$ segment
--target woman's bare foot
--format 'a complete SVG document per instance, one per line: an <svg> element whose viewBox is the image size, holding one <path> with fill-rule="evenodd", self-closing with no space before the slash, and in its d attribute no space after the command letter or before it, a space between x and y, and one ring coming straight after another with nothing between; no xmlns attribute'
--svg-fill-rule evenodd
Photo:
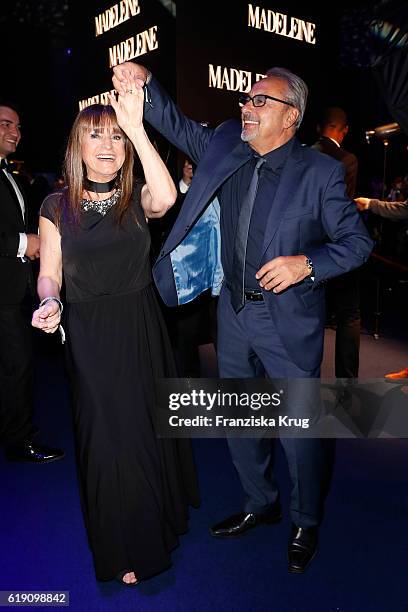
<svg viewBox="0 0 408 612"><path fill-rule="evenodd" d="M126 571L126 570L117 575L117 579L119 582L127 586L134 586L138 584L138 580L135 575L136 574L132 571Z"/></svg>
<svg viewBox="0 0 408 612"><path fill-rule="evenodd" d="M122 579L126 584L136 584L137 582L136 576L135 576L134 572L129 572L124 575Z"/></svg>

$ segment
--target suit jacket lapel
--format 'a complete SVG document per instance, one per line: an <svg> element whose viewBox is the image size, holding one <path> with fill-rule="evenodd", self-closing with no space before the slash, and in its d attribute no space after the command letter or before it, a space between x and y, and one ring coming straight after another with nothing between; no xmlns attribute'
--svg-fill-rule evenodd
<svg viewBox="0 0 408 612"><path fill-rule="evenodd" d="M182 241L203 210L207 203L211 201L219 187L252 156L252 151L240 142L233 150L218 163L214 158L209 158L202 162L195 176L191 186L188 192L177 220L170 233L164 247L163 255L167 255L171 251ZM206 181L200 180L202 175L209 177Z"/></svg>
<svg viewBox="0 0 408 612"><path fill-rule="evenodd" d="M296 191L300 183L300 177L302 172L303 162L302 148L299 142L295 140L292 151L287 160L282 172L278 187L269 214L265 231L262 252L262 258L275 236L284 215L285 211L289 206Z"/></svg>
<svg viewBox="0 0 408 612"><path fill-rule="evenodd" d="M10 196L10 201L13 203L17 210L20 218L22 219L25 227L26 221L23 215L21 207L17 195L13 186L11 182L4 173L3 170L0 170L0 179L7 190ZM19 185L18 187L24 199L24 195Z"/></svg>

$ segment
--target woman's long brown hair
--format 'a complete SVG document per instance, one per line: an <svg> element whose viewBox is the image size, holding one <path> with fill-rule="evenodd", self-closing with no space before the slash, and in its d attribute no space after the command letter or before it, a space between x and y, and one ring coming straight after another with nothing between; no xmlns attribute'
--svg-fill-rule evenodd
<svg viewBox="0 0 408 612"><path fill-rule="evenodd" d="M86 176L86 168L82 158L82 140L84 135L94 129L108 128L119 133L124 137L125 145L125 159L121 171L120 186L122 191L121 196L115 207L115 213L119 223L130 204L133 187L133 174L134 152L132 143L118 125L114 109L108 105L95 104L87 107L78 114L71 130L65 155L64 174L66 188L63 193L61 202L62 208L67 214L69 220L77 225L79 221L84 187L84 180Z"/></svg>

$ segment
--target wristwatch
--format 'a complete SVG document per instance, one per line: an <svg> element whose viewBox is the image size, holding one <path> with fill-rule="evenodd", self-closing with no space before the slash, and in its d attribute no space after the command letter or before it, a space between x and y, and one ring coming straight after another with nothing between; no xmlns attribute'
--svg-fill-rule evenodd
<svg viewBox="0 0 408 612"><path fill-rule="evenodd" d="M306 259L305 264L309 271L308 277L313 277L314 275L314 268L312 260L306 256Z"/></svg>

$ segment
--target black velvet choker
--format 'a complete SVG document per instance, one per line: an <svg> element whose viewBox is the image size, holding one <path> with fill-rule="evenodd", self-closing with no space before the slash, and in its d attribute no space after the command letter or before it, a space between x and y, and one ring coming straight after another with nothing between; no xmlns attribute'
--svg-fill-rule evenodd
<svg viewBox="0 0 408 612"><path fill-rule="evenodd" d="M84 188L89 191L96 193L107 193L113 190L116 184L118 176L108 182L104 183L97 182L90 180L87 178L84 179Z"/></svg>

